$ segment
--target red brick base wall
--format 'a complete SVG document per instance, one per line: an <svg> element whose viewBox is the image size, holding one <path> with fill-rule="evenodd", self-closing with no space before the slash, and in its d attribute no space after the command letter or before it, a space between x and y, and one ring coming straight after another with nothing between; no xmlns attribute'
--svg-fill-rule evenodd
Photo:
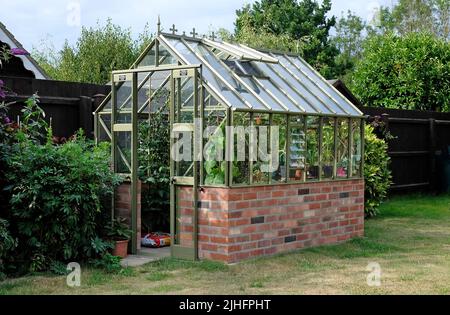
<svg viewBox="0 0 450 315"><path fill-rule="evenodd" d="M205 188L200 192L198 205L199 213L199 258L215 260L231 263L254 257L274 254L291 250L341 242L364 235L364 181L360 179L313 183L306 183L270 186L234 188ZM177 223L178 232L176 236L180 244L187 247L193 246L193 200L192 187L177 187L177 200L179 215ZM117 190L116 215L131 219L130 184L124 183ZM141 223L140 184L138 194L138 243L140 249L140 229Z"/></svg>
<svg viewBox="0 0 450 315"><path fill-rule="evenodd" d="M131 183L127 182L123 182L116 190L115 209L115 216L125 218L131 229ZM140 249L141 247L141 194L142 186L139 180L137 188L137 228L137 248Z"/></svg>
<svg viewBox="0 0 450 315"><path fill-rule="evenodd" d="M274 254L291 250L346 241L354 237L364 236L364 180L360 180L352 180L257 187L233 188L206 188L199 195L199 254L200 258L223 261L229 263L237 262L248 258ZM185 187L186 194L182 194L185 201L192 197L191 190Z"/></svg>

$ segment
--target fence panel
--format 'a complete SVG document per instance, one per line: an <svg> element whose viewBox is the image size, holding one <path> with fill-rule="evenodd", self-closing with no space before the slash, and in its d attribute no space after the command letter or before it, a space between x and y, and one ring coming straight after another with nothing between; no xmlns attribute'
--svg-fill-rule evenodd
<svg viewBox="0 0 450 315"><path fill-rule="evenodd" d="M439 191L440 174L437 163L439 157L443 150L450 146L450 113L443 113L422 111L400 110L380 108L362 107L361 109L365 114L369 116L369 121L379 116L385 122L386 128L394 138L388 140L389 152L392 161L391 166L393 180L392 191L411 191L418 190Z"/></svg>

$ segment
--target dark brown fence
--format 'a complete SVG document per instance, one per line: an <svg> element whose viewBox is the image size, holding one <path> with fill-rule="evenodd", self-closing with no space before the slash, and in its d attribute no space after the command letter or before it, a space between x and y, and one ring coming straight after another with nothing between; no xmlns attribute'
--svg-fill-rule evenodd
<svg viewBox="0 0 450 315"><path fill-rule="evenodd" d="M408 191L419 190L438 191L441 175L438 162L441 154L450 144L450 113L445 113L377 108L364 107L360 109L372 119L378 115L385 122L387 130L395 138L388 140L389 150L389 154L392 160L391 167L393 179L392 191Z"/></svg>
<svg viewBox="0 0 450 315"><path fill-rule="evenodd" d="M111 90L109 86L57 81L30 79L32 78L22 78L1 76L0 79L4 81L6 86L14 95L7 98L8 102L15 101L16 103L11 106L9 112L9 116L13 119L18 119L24 101L36 92L39 96L40 100L40 105L46 113L46 119L51 122L54 135L61 137L68 137L74 134L78 129L83 128L89 138L93 138L93 117L92 113L102 100L104 96Z"/></svg>

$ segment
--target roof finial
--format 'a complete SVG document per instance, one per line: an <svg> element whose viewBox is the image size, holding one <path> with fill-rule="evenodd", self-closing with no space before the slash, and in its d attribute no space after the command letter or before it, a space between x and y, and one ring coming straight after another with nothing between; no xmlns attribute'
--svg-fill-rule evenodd
<svg viewBox="0 0 450 315"><path fill-rule="evenodd" d="M160 15L158 15L157 30L158 35L161 34L161 24Z"/></svg>
<svg viewBox="0 0 450 315"><path fill-rule="evenodd" d="M213 31L210 36L210 39L213 41L217 38L214 31Z"/></svg>
<svg viewBox="0 0 450 315"><path fill-rule="evenodd" d="M177 31L178 33L178 29L176 29L175 24L173 24L171 29L170 30L174 36L176 33Z"/></svg>
<svg viewBox="0 0 450 315"><path fill-rule="evenodd" d="M192 33L191 31L190 35L191 34L193 38L197 38L195 37L199 34L195 32L197 31L196 30L194 26Z"/></svg>

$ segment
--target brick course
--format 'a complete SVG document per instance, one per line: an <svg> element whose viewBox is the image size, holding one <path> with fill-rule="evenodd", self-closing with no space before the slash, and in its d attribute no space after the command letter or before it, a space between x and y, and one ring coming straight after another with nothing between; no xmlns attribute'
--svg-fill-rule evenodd
<svg viewBox="0 0 450 315"><path fill-rule="evenodd" d="M115 216L125 218L131 229L131 182L123 182L120 186L116 188L115 201ZM138 251L141 247L141 197L142 185L140 181L138 181L137 190L137 244Z"/></svg>

